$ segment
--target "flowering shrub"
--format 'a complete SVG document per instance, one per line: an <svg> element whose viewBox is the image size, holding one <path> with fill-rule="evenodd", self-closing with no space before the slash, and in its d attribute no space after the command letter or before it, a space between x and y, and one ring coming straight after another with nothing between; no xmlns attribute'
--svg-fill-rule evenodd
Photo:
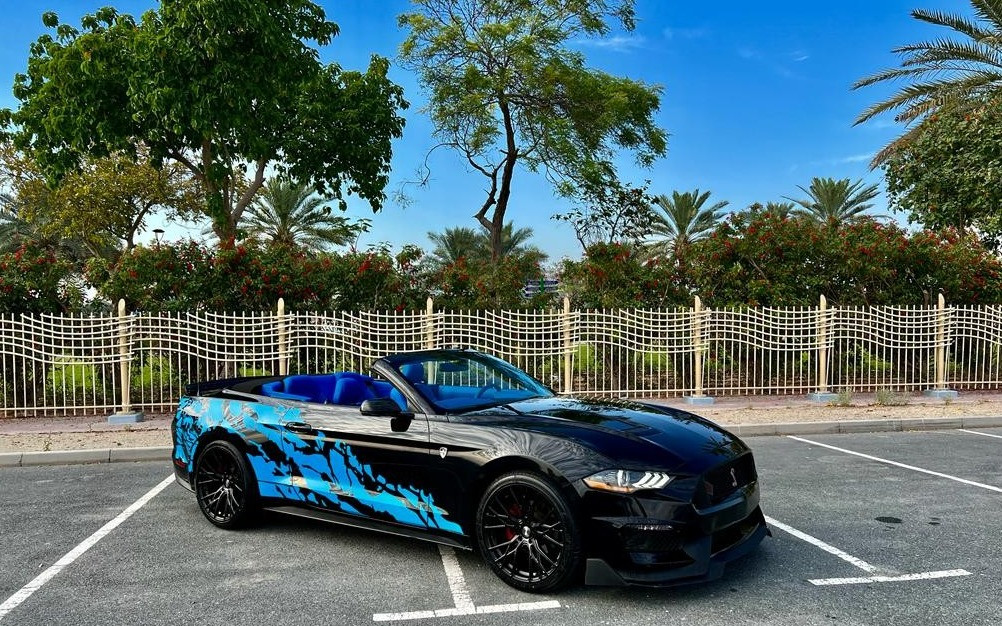
<svg viewBox="0 0 1002 626"><path fill-rule="evenodd" d="M561 286L571 297L572 305L581 308L629 308L633 307L656 308L686 305L690 299L681 277L685 262L676 263L673 259L646 259L632 247L619 243L595 243L588 247L581 261L564 260L561 273Z"/></svg>
<svg viewBox="0 0 1002 626"><path fill-rule="evenodd" d="M922 304L942 290L948 302L957 304L997 303L1002 295L1002 264L973 237L961 238L954 230L938 234L927 232L910 234L897 225L865 220L837 229L799 217L785 218L767 213L754 215L745 213L735 215L710 237L696 245L692 279L698 293L712 306L758 305L777 306L815 306L823 293L834 305L895 305Z"/></svg>
<svg viewBox="0 0 1002 626"><path fill-rule="evenodd" d="M72 263L58 258L50 251L26 244L12 253L0 255L0 312L9 314L67 312L80 309L83 302L83 293L75 274Z"/></svg>
<svg viewBox="0 0 1002 626"><path fill-rule="evenodd" d="M534 254L505 256L496 263L486 259L467 259L463 257L456 261L431 272L426 280L438 308L451 309L504 309L549 308L554 305L555 294L538 293L526 300L523 291L527 282L541 281L545 276Z"/></svg>

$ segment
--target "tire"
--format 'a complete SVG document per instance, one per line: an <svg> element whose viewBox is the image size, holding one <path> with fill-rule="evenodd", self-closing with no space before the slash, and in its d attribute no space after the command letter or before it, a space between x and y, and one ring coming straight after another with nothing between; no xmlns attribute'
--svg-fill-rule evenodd
<svg viewBox="0 0 1002 626"><path fill-rule="evenodd" d="M226 529L235 529L246 525L256 508L258 497L256 479L243 453L230 442L223 440L210 441L200 453L195 468L193 485L199 507L205 517L216 526Z"/></svg>
<svg viewBox="0 0 1002 626"><path fill-rule="evenodd" d="M519 590L536 593L551 591L567 585L578 572L581 558L581 539L575 517L566 499L550 481L537 474L522 472L515 472L500 476L489 485L482 497L476 513L476 536L478 548L489 567L507 584Z"/></svg>

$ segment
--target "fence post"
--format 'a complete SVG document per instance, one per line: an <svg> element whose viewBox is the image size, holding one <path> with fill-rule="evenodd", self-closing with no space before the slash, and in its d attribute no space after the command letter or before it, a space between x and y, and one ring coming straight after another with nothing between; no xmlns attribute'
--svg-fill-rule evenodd
<svg viewBox="0 0 1002 626"><path fill-rule="evenodd" d="M430 295L426 301L425 324L425 349L435 349L434 326L434 304L433 299Z"/></svg>
<svg viewBox="0 0 1002 626"><path fill-rule="evenodd" d="M572 350L573 352L571 325L571 306L569 297L565 296L563 300L563 329L564 351L563 384L563 392L567 394L571 393L573 385L572 366Z"/></svg>
<svg viewBox="0 0 1002 626"><path fill-rule="evenodd" d="M808 394L808 398L813 402L826 404L837 400L837 394L830 392L828 388L828 354L827 345L828 307L826 297L822 294L819 300L819 306L817 320L817 356L818 360L817 369L818 378L817 383L817 390Z"/></svg>
<svg viewBox="0 0 1002 626"><path fill-rule="evenodd" d="M288 367L290 356L288 352L288 333L286 325L285 312L285 305L284 298L279 298L277 304L278 349L279 369L279 376L288 376Z"/></svg>
<svg viewBox="0 0 1002 626"><path fill-rule="evenodd" d="M958 397L958 392L947 388L946 377L946 352L948 316L944 295L941 291L938 296L936 324L935 371L936 380L933 388L925 390L924 394L929 397L951 399Z"/></svg>
<svg viewBox="0 0 1002 626"><path fill-rule="evenodd" d="M693 333L694 363L694 390L692 395L683 397L688 404L703 405L709 405L714 403L714 398L703 394L703 356L704 347L702 322L703 314L703 306L700 298L697 294L694 299Z"/></svg>
<svg viewBox="0 0 1002 626"><path fill-rule="evenodd" d="M143 411L132 411L131 406L131 331L124 298L118 301L118 323L121 395L121 411L108 416L108 422L114 424L136 423L144 420Z"/></svg>

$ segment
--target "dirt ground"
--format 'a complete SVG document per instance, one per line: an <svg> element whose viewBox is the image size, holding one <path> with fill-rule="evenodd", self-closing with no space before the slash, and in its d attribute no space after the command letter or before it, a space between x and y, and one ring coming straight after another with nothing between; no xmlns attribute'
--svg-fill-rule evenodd
<svg viewBox="0 0 1002 626"><path fill-rule="evenodd" d="M963 393L955 400L930 399L918 394L897 394L879 397L872 395L841 396L836 402L826 405L813 404L803 396L758 396L718 398L713 406L690 406L681 399L667 399L654 401L694 412L723 425L857 420L1002 415L1002 394L972 393ZM171 446L168 416L151 416L139 424L122 426L110 425L104 416L70 417L12 418L0 419L0 452L12 452L129 447Z"/></svg>

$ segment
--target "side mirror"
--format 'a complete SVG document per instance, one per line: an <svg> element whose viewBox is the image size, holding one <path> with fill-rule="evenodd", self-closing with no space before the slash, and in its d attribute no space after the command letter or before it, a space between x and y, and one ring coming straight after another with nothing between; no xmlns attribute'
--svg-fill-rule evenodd
<svg viewBox="0 0 1002 626"><path fill-rule="evenodd" d="M396 417L403 413L396 401L390 398L374 398L363 401L360 407L360 414L370 416L379 416Z"/></svg>
<svg viewBox="0 0 1002 626"><path fill-rule="evenodd" d="M360 407L360 414L370 416L382 416L391 418L391 430L394 432L406 432L413 420L413 414L402 410L395 400L388 398L375 398L373 399L365 400Z"/></svg>

